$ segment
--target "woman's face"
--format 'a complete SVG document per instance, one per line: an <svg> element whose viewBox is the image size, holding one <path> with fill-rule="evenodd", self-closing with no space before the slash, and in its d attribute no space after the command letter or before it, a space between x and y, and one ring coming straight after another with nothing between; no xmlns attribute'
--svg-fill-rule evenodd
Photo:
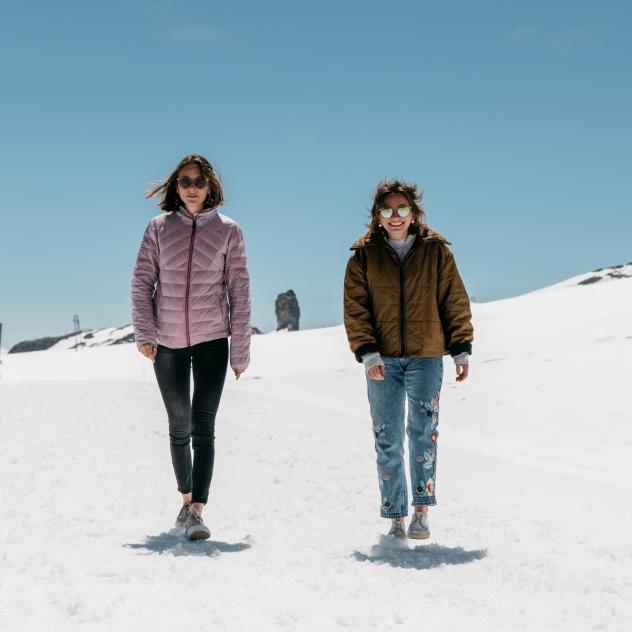
<svg viewBox="0 0 632 632"><path fill-rule="evenodd" d="M390 208L393 212L390 218L384 218L377 209L377 222L386 230L387 234L390 239L403 239L407 237L409 228L414 217L414 212L406 196L400 193L394 193L385 197L383 202L380 208ZM409 208L409 214L405 217L400 217L396 210L403 207Z"/></svg>
<svg viewBox="0 0 632 632"><path fill-rule="evenodd" d="M196 187L196 180L202 176L200 168L196 165L189 165L182 168L178 173L178 182L177 186L178 193L183 202L190 213L195 213L202 210L209 194L209 183L205 180L203 188ZM182 184L183 178L189 186L185 187Z"/></svg>

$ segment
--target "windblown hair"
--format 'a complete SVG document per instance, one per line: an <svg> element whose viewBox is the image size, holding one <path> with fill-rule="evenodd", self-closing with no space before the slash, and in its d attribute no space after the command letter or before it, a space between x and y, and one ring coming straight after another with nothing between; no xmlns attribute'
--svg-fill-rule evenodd
<svg viewBox="0 0 632 632"><path fill-rule="evenodd" d="M224 198L222 186L219 175L207 159L200 155L196 154L190 154L183 158L168 178L162 183L150 189L145 196L147 200L161 194L160 202L156 205L166 212L177 210L177 208L184 205L178 193L177 186L177 178L181 169L193 165L199 167L201 174L209 183L209 194L205 204L205 208L216 208L220 206L224 203Z"/></svg>
<svg viewBox="0 0 632 632"><path fill-rule="evenodd" d="M419 226L425 223L426 219L426 214L424 209L421 204L423 193L419 193L417 189L417 185L408 183L393 179L387 179L379 183L374 193L372 206L370 210L370 232L375 233L379 231L379 209L383 207L385 198L392 194L401 194L405 196L412 210L415 222L410 225L409 230L411 234L419 232Z"/></svg>

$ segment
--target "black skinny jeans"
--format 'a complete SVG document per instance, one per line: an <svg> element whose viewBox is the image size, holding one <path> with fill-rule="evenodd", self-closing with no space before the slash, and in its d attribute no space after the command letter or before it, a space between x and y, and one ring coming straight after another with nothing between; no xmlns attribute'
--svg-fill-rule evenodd
<svg viewBox="0 0 632 632"><path fill-rule="evenodd" d="M222 338L179 349L172 349L158 344L154 370L168 415L171 456L179 492L184 493L192 492L192 503L207 503L214 462L215 417L218 409L226 374L228 359L228 338ZM194 387L192 401L190 395L190 385L191 367L193 371ZM193 464L191 457L190 441L192 436Z"/></svg>

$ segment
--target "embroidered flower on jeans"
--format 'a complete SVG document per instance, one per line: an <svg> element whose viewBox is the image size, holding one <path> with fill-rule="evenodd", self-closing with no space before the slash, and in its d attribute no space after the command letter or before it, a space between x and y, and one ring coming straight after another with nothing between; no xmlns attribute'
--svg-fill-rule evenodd
<svg viewBox="0 0 632 632"><path fill-rule="evenodd" d="M430 495L434 494L434 482L432 478L426 482L426 492Z"/></svg>
<svg viewBox="0 0 632 632"><path fill-rule="evenodd" d="M430 436L432 443L434 443L436 444L438 436L438 432L437 431L433 431Z"/></svg>
<svg viewBox="0 0 632 632"><path fill-rule="evenodd" d="M431 450L425 450L424 453L425 461L423 467L425 469L431 469L434 463L435 457L435 450L433 449Z"/></svg>
<svg viewBox="0 0 632 632"><path fill-rule="evenodd" d="M438 415L439 409L439 400L437 395L430 402L420 401L420 409L422 413L424 412L428 415L433 416Z"/></svg>

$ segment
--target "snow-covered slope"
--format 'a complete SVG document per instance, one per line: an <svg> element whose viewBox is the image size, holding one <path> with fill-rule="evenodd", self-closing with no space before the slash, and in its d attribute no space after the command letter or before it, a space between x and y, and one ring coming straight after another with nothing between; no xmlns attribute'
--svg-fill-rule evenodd
<svg viewBox="0 0 632 632"><path fill-rule="evenodd" d="M609 282L624 279L632 278L632 262L605 268L600 268L593 271L572 277L561 282L536 291L537 292L544 292L552 290L556 290L579 285L580 286L591 285L597 283Z"/></svg>
<svg viewBox="0 0 632 632"><path fill-rule="evenodd" d="M632 278L612 283L577 285L474 306L476 339L470 379L456 385L451 359L446 359L441 413L437 483L439 505L431 510L432 540L395 547L381 537L388 525L378 517L377 478L363 371L349 352L342 327L254 337L252 366L239 382L228 378L217 424L217 460L207 518L213 534L210 542L188 543L171 527L179 506L169 459L166 417L150 364L129 344L70 352L59 350L7 356L0 368L0 421L5 441L0 469L3 482L2 523L9 526L0 542L4 582L0 591L3 630L168 630L189 628L223 630L447 630L629 631L632 627L632 401L629 394L629 360L632 342Z"/></svg>
<svg viewBox="0 0 632 632"><path fill-rule="evenodd" d="M113 345L132 341L133 329L132 324L121 327L114 327L85 331L77 335L61 340L51 347L49 350L69 349L73 349L78 346L89 347L96 347Z"/></svg>

